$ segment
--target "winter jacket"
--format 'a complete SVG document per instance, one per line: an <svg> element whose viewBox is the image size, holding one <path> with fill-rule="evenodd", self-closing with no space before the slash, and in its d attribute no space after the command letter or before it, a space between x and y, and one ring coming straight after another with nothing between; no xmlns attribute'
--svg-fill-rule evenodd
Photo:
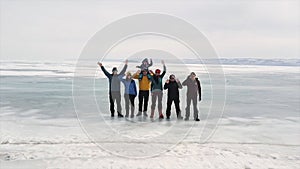
<svg viewBox="0 0 300 169"><path fill-rule="evenodd" d="M108 72L104 67L105 66L101 66L101 69L105 75L106 75L109 80L109 89L110 93L112 91L120 91L120 80L124 75L125 72L127 68L127 65L124 65L124 66L120 73L116 75L114 75Z"/></svg>
<svg viewBox="0 0 300 169"><path fill-rule="evenodd" d="M157 76L154 74L151 79L151 90L152 92L161 91L163 90L162 84L162 80L166 72L166 66L164 66L163 69L164 69L161 75Z"/></svg>
<svg viewBox="0 0 300 169"><path fill-rule="evenodd" d="M128 79L123 79L121 80L125 87L125 94L135 95L136 97L137 93L136 84L134 80L132 79L126 80Z"/></svg>
<svg viewBox="0 0 300 169"><path fill-rule="evenodd" d="M169 83L165 83L164 86L165 91L167 88L168 90L168 99L171 98L169 99L174 98L179 98L179 89L182 89L182 86L180 82L177 83L176 81L169 81Z"/></svg>
<svg viewBox="0 0 300 169"><path fill-rule="evenodd" d="M147 69L153 65L152 59L151 61L150 59L150 63L149 63L147 58L145 58L142 62L142 64L139 66L136 67L139 68L142 70L149 70ZM145 62L148 64L144 65L143 63Z"/></svg>
<svg viewBox="0 0 300 169"><path fill-rule="evenodd" d="M152 76L148 73L147 75L143 76L143 74L134 74L133 77L135 79L139 79L139 90L145 91L149 91L151 86L151 80Z"/></svg>
<svg viewBox="0 0 300 169"><path fill-rule="evenodd" d="M182 84L183 86L187 86L187 94L188 98L190 96L195 96L196 94L196 97L198 93L199 95L199 100L201 100L201 86L200 82L198 78L195 78L195 80L192 80L192 79L188 77Z"/></svg>

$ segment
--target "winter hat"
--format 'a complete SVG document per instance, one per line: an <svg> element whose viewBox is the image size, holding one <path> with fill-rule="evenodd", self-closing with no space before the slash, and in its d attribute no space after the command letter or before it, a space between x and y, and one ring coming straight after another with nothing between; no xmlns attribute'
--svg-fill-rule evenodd
<svg viewBox="0 0 300 169"><path fill-rule="evenodd" d="M118 71L116 67L113 67L112 72L117 71Z"/></svg>
<svg viewBox="0 0 300 169"><path fill-rule="evenodd" d="M160 69L156 69L155 72L156 73L160 73L162 71Z"/></svg>
<svg viewBox="0 0 300 169"><path fill-rule="evenodd" d="M191 72L190 76L191 75L192 75L196 76L195 72Z"/></svg>
<svg viewBox="0 0 300 169"><path fill-rule="evenodd" d="M146 58L141 62L143 63L144 62L148 62L148 59Z"/></svg>

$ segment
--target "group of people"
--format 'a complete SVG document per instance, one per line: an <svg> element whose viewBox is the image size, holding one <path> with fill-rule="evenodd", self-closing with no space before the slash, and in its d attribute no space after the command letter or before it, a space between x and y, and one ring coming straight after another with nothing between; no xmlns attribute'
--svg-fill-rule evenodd
<svg viewBox="0 0 300 169"><path fill-rule="evenodd" d="M115 101L117 105L117 113L118 117L123 117L122 113L121 100L121 93L120 91L121 83L123 83L125 88L125 94L124 92L126 114L125 115L126 118L133 118L135 109L135 98L138 94L138 101L139 101L137 117L148 117L147 111L150 92L152 101L151 109L150 118L153 119L155 110L157 104L159 115L159 119L164 119L162 107L163 90L168 90L167 103L166 115L166 119L170 119L171 113L171 106L174 101L176 111L177 119L181 120L183 118L181 114L179 93L179 89L183 89L183 86L187 86L187 92L186 103L185 116L184 120L189 120L190 115L190 111L191 101L193 104L194 115L193 116L195 121L199 121L197 104L198 100L201 101L201 85L199 80L194 72L191 72L189 76L181 83L172 73L163 85L163 79L166 73L166 67L164 62L162 59L163 71L157 68L154 72L148 68L153 65L152 59L150 59L150 64L147 58L143 60L141 65L136 67L140 69L132 75L130 72L125 73L128 66L128 60L125 61L125 65L119 73L117 68L113 66L112 73L109 73L105 68L102 63L98 62L98 64L103 72L109 80L109 93L110 107L111 117L114 117L115 113ZM139 92L137 92L136 84L134 79L138 79L139 87ZM131 112L129 117L129 107Z"/></svg>

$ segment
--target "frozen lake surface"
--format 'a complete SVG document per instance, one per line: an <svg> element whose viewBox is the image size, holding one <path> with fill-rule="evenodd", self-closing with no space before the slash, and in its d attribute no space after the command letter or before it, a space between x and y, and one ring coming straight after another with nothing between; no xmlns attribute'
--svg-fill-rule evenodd
<svg viewBox="0 0 300 169"><path fill-rule="evenodd" d="M87 78L93 78L95 83L86 85L86 90L76 92L82 99L81 103L86 114L76 114L73 102L72 84L74 69L74 62L57 63L1 62L0 92L1 96L0 131L0 168L109 168L151 169L170 168L187 169L197 168L244 169L279 168L295 169L300 167L300 93L300 85L299 66L261 65L224 65L223 69L226 77L226 103L222 117L208 116L210 108L211 95L209 73L213 74L215 72L205 72L201 65L192 64L187 67L196 72L202 81L203 100L199 105L201 122L197 124L193 121L176 121L174 111L171 121L151 121L147 119L110 119L108 109L107 80L95 65L85 69L95 69L95 74L80 77L79 80L84 84ZM165 80L170 73L174 73L182 82L189 72L181 72L176 65L167 65L168 71ZM96 102L90 102L91 98L87 93L92 90L95 94L93 100L97 102L100 112L89 108ZM184 110L185 104L185 88L181 92L181 109ZM222 99L214 98L215 102L222 107ZM202 137L207 131L212 132L210 137ZM217 129L209 126L218 121ZM110 66L117 63L105 63ZM164 92L164 102L166 98L166 92Z"/></svg>

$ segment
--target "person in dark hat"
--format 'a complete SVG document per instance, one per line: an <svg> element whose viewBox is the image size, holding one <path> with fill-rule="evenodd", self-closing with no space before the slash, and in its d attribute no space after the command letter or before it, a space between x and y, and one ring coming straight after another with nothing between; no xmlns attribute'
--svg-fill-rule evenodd
<svg viewBox="0 0 300 169"><path fill-rule="evenodd" d="M150 74L153 74L151 80L151 92L152 98L151 113L150 118L153 119L154 115L154 113L156 105L156 100L157 102L159 115L159 119L163 119L164 117L162 111L162 103L163 91L162 80L166 72L166 68L165 63L162 59L161 63L163 64L163 70L162 74L160 69L156 69L154 74L151 70L152 73Z"/></svg>
<svg viewBox="0 0 300 169"><path fill-rule="evenodd" d="M187 86L187 103L186 112L186 116L184 120L189 120L190 113L190 109L191 101L193 102L194 116L194 120L196 121L200 121L200 119L198 117L197 98L199 95L199 101L201 101L201 86L200 82L198 78L196 78L196 74L193 72L191 72L191 73L187 78L182 84L183 86Z"/></svg>
<svg viewBox="0 0 300 169"><path fill-rule="evenodd" d="M128 62L128 60L126 60L123 68L119 74L118 75L118 71L116 67L113 67L112 72L113 73L109 73L104 67L102 63L98 62L98 64L103 72L105 74L109 81L109 93L110 107L111 117L114 117L115 110L114 107L114 103L116 100L118 117L123 117L122 113L121 112L122 108L121 107L121 100L120 87L120 83L123 76L127 68Z"/></svg>
<svg viewBox="0 0 300 169"><path fill-rule="evenodd" d="M167 105L166 113L167 119L170 119L171 113L171 107L173 100L175 104L175 106L177 118L178 119L180 120L184 118L181 116L181 112L179 102L180 104L179 93L179 89L183 89L182 88L181 82L177 79L176 80L175 75L171 74L169 77L169 79L165 82L164 87L165 90L168 90Z"/></svg>

